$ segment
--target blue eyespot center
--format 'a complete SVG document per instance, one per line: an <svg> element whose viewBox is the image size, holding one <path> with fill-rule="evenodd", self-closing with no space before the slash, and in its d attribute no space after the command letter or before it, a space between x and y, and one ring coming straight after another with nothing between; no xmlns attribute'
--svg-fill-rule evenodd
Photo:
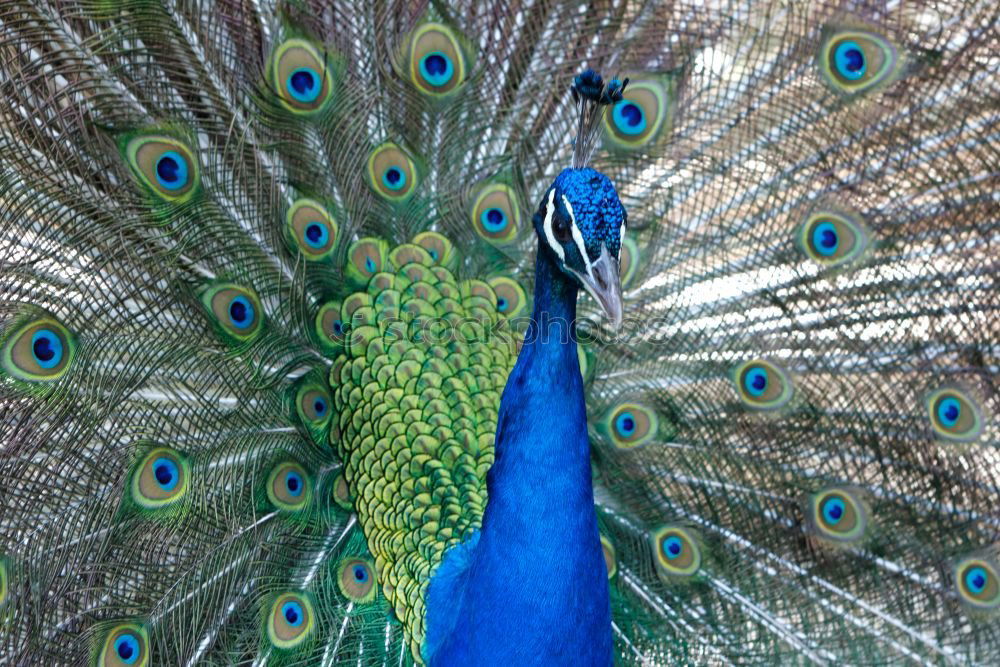
<svg viewBox="0 0 1000 667"><path fill-rule="evenodd" d="M297 101L304 103L313 103L318 97L322 89L321 80L319 74L311 68L306 67L302 67L293 71L290 75L287 82L287 88L291 96Z"/></svg>
<svg viewBox="0 0 1000 667"><path fill-rule="evenodd" d="M333 330L335 334L339 335L343 335L343 325L340 320L336 320L333 324Z"/></svg>
<svg viewBox="0 0 1000 667"><path fill-rule="evenodd" d="M281 612L286 622L293 627L297 627L304 621L304 614L301 606L298 602L290 601L283 604Z"/></svg>
<svg viewBox="0 0 1000 667"><path fill-rule="evenodd" d="M633 414L630 412L625 412L616 417L615 426L618 433L624 437L629 437L633 435L636 429L635 420Z"/></svg>
<svg viewBox="0 0 1000 667"><path fill-rule="evenodd" d="M507 217L503 210L498 208L490 208L482 212L480 219L485 229L490 233L497 233L503 230L507 225Z"/></svg>
<svg viewBox="0 0 1000 667"><path fill-rule="evenodd" d="M353 567L353 575L355 580L359 583L367 583L369 576L367 568L363 565L359 564Z"/></svg>
<svg viewBox="0 0 1000 667"><path fill-rule="evenodd" d="M814 248L820 254L826 256L833 255L836 251L839 244L839 237L835 225L829 222L823 222L816 225L813 230L812 239Z"/></svg>
<svg viewBox="0 0 1000 667"><path fill-rule="evenodd" d="M157 161L155 169L158 183L164 188L168 190L176 190L186 186L188 179L188 168L186 159L180 155L177 151L167 151L161 155Z"/></svg>
<svg viewBox="0 0 1000 667"><path fill-rule="evenodd" d="M683 549L683 544L680 538L676 536L669 536L663 543L663 551L668 560L672 560L678 557L681 553Z"/></svg>
<svg viewBox="0 0 1000 667"><path fill-rule="evenodd" d="M937 411L938 418L946 428L951 428L956 425L961 414L961 404L955 397L944 397L938 404Z"/></svg>
<svg viewBox="0 0 1000 667"><path fill-rule="evenodd" d="M988 579L987 571L982 566L977 566L969 569L965 575L965 583L970 592L974 594L978 594L982 593L986 586Z"/></svg>
<svg viewBox="0 0 1000 667"><path fill-rule="evenodd" d="M420 61L420 71L421 75L426 82L433 86L443 86L449 83L454 75L454 67L450 58L445 53L438 51L427 53Z"/></svg>
<svg viewBox="0 0 1000 667"><path fill-rule="evenodd" d="M745 374L744 384L745 388L750 395L756 397L763 395L768 385L768 376L767 371L761 368L752 368Z"/></svg>
<svg viewBox="0 0 1000 667"><path fill-rule="evenodd" d="M286 488L290 495L296 497L300 495L304 486L301 475L295 472L289 472L286 477Z"/></svg>
<svg viewBox="0 0 1000 667"><path fill-rule="evenodd" d="M405 186L406 182L406 176L404 171L398 167L393 166L386 169L383 173L382 179L385 186L392 190L399 190Z"/></svg>
<svg viewBox="0 0 1000 667"><path fill-rule="evenodd" d="M253 323L254 317L254 308L248 299L242 296L236 296L230 304L229 312L231 323L238 328L243 329L247 328Z"/></svg>
<svg viewBox="0 0 1000 667"><path fill-rule="evenodd" d="M316 413L317 417L321 417L326 414L327 406L326 401L322 398L316 398L313 405L314 412Z"/></svg>
<svg viewBox="0 0 1000 667"><path fill-rule="evenodd" d="M373 273L376 271L377 267L374 261L371 257L366 257L365 264L366 268L369 273Z"/></svg>
<svg viewBox="0 0 1000 667"><path fill-rule="evenodd" d="M157 458L153 464L153 473L158 485L165 491L171 491L177 486L179 479L179 472L176 464L172 461L166 458Z"/></svg>
<svg viewBox="0 0 1000 667"><path fill-rule="evenodd" d="M36 362L41 368L48 369L52 368L59 364L62 359L63 353L63 348L62 343L58 335L53 331L46 329L40 329L32 335L32 354Z"/></svg>
<svg viewBox="0 0 1000 667"><path fill-rule="evenodd" d="M843 518L845 511L845 504L840 498L832 497L824 500L822 508L824 518L830 525L836 525Z"/></svg>
<svg viewBox="0 0 1000 667"><path fill-rule="evenodd" d="M837 47L834 54L834 63L838 74L844 78L852 81L860 79L864 75L866 68L866 63L864 53L858 43L852 40L842 42Z"/></svg>
<svg viewBox="0 0 1000 667"><path fill-rule="evenodd" d="M115 652L120 660L127 664L131 664L135 662L139 656L139 644L137 638L130 634L123 634L115 640L114 646Z"/></svg>
<svg viewBox="0 0 1000 667"><path fill-rule="evenodd" d="M508 307L508 303L506 299L500 296L497 300L497 309L501 312L505 312Z"/></svg>
<svg viewBox="0 0 1000 667"><path fill-rule="evenodd" d="M637 135L642 133L646 129L647 125L645 114L640 106L626 99L615 104L612 114L615 125L619 132L628 135Z"/></svg>
<svg viewBox="0 0 1000 667"><path fill-rule="evenodd" d="M305 229L304 235L307 245L314 248L322 248L328 242L329 236L329 232L326 225L317 221L309 223Z"/></svg>

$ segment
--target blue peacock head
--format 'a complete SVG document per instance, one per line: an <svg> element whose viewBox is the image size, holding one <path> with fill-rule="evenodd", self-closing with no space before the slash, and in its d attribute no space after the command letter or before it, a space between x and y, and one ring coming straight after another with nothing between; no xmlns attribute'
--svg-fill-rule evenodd
<svg viewBox="0 0 1000 667"><path fill-rule="evenodd" d="M544 197L534 222L541 246L550 250L559 268L592 295L602 307L615 329L619 328L623 316L621 283L619 275L620 254L627 215L609 178L593 169L585 167L580 169L566 169L557 178Z"/></svg>
<svg viewBox="0 0 1000 667"><path fill-rule="evenodd" d="M571 89L580 113L578 132L574 146L573 167L563 170L546 193L533 220L541 247L550 250L560 269L591 294L602 307L616 330L621 324L623 315L621 283L619 274L621 249L627 222L627 214L609 177L585 165L594 149L600 130L600 119L606 107L620 100L628 82L615 79L605 83L600 75L590 69L577 76Z"/></svg>

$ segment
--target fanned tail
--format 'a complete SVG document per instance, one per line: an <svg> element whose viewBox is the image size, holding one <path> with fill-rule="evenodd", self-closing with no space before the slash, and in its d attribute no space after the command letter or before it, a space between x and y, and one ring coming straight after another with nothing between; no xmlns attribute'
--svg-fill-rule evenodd
<svg viewBox="0 0 1000 667"><path fill-rule="evenodd" d="M348 428L378 408L352 392L386 368L373 352L391 353L389 315L432 316L454 313L495 324L527 313L534 239L529 216L548 184L572 158L577 118L568 84L586 66L629 80L623 101L608 108L593 165L614 180L629 214L621 261L627 323L619 335L602 328L595 303L581 302L581 356L591 422L598 512L611 584L617 654L622 664L789 662L990 664L1000 657L998 629L997 289L994 281L998 148L997 10L986 3L868 6L839 3L605 3L583 9L548 3L403 4L95 2L8 3L0 13L0 218L3 270L0 285L0 441L0 651L14 662L76 664L137 658L155 664L410 664L420 659L423 575L479 521L492 428L505 352L469 372L484 386L448 417L473 463L415 437L400 446L430 468L470 466L459 509L449 506L454 479L381 459L353 460ZM397 365L392 379L417 395L412 365ZM443 376L463 370L421 357L420 372ZM379 493L357 498L362 476L378 470ZM420 407L445 399L419 386ZM384 533L387 515L406 536Z"/></svg>

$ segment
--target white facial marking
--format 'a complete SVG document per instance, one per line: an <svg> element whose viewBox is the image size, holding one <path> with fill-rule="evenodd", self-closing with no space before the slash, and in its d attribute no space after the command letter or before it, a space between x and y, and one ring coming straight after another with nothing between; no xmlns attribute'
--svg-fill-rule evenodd
<svg viewBox="0 0 1000 667"><path fill-rule="evenodd" d="M620 239L618 256L617 258L620 263L621 254L624 244L624 240L626 232L626 224L624 220L620 228Z"/></svg>
<svg viewBox="0 0 1000 667"><path fill-rule="evenodd" d="M565 252L561 245L556 241L552 227L552 223L555 210L554 202L555 188L553 187L549 192L544 221L543 222L543 230L547 241L552 249L559 257L561 261L565 261Z"/></svg>
<svg viewBox="0 0 1000 667"><path fill-rule="evenodd" d="M573 238L576 243L585 263L587 273L591 274L591 262L587 253L582 235L575 221L575 216L570 202L567 197L563 194L562 199L570 216L571 222L571 231Z"/></svg>

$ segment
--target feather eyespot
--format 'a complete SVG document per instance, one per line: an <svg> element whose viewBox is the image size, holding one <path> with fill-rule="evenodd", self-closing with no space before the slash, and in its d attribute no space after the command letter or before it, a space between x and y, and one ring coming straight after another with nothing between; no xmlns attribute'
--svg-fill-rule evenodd
<svg viewBox="0 0 1000 667"><path fill-rule="evenodd" d="M131 487L133 500L140 506L147 509L158 509L173 504L182 498L187 491L190 469L185 459L175 450L163 447L157 447L150 451L140 460L133 473Z"/></svg>
<svg viewBox="0 0 1000 667"><path fill-rule="evenodd" d="M349 247L347 255L347 264L345 268L345 275L354 287L363 288L368 285L369 280L378 273L386 269L388 258L388 243L381 239L369 237L357 240ZM346 318L344 322L350 322Z"/></svg>
<svg viewBox="0 0 1000 667"><path fill-rule="evenodd" d="M389 201L400 202L409 198L415 190L418 179L415 164L411 157L395 144L385 143L374 150L368 158L368 178L373 191Z"/></svg>
<svg viewBox="0 0 1000 667"><path fill-rule="evenodd" d="M307 114L319 111L331 97L332 85L326 58L315 46L302 39L288 39L276 49L272 62L271 72L280 101L284 107L295 113Z"/></svg>
<svg viewBox="0 0 1000 667"><path fill-rule="evenodd" d="M313 390L306 393L300 403L300 405L306 418L316 421L321 421L327 419L329 415L329 401L327 396L319 390Z"/></svg>
<svg viewBox="0 0 1000 667"><path fill-rule="evenodd" d="M314 610L310 600L307 596L297 593L289 592L277 596L272 603L267 618L267 631L269 639L274 646L281 649L289 649L298 646L312 634L314 627Z"/></svg>
<svg viewBox="0 0 1000 667"><path fill-rule="evenodd" d="M328 390L317 382L308 380L298 384L295 396L296 413L300 421L319 445L326 441L326 428L330 421L332 414L332 402Z"/></svg>
<svg viewBox="0 0 1000 667"><path fill-rule="evenodd" d="M334 353L342 349L346 337L347 329L340 315L342 303L338 301L332 301L322 304L317 313L314 324L316 336L321 346L329 353Z"/></svg>
<svg viewBox="0 0 1000 667"><path fill-rule="evenodd" d="M969 556L960 560L954 567L954 584L962 603L972 610L983 612L995 612L1000 610L1000 581L996 562L991 558L984 556Z"/></svg>
<svg viewBox="0 0 1000 667"><path fill-rule="evenodd" d="M936 434L944 440L956 442L967 442L975 440L983 433L984 421L980 405L970 396L959 388L949 387L932 392L926 400L931 425Z"/></svg>
<svg viewBox="0 0 1000 667"><path fill-rule="evenodd" d="M820 491L810 496L809 505L808 522L815 536L834 542L845 543L857 542L864 536L869 524L869 512L866 505L853 489L841 487L832 487Z"/></svg>
<svg viewBox="0 0 1000 667"><path fill-rule="evenodd" d="M76 346L75 340L71 332L54 318L43 316L25 323L3 339L0 362L4 371L13 377L28 382L41 382L57 380L67 372L75 356Z"/></svg>
<svg viewBox="0 0 1000 667"><path fill-rule="evenodd" d="M660 528L652 534L651 538L657 572L664 581L669 581L674 578L692 576L700 569L702 558L701 549L697 539L693 532L683 526L669 525Z"/></svg>
<svg viewBox="0 0 1000 667"><path fill-rule="evenodd" d="M115 626L110 630L104 640L97 663L105 667L144 667L149 661L148 636L145 629L138 625L129 623Z"/></svg>
<svg viewBox="0 0 1000 667"><path fill-rule="evenodd" d="M849 29L828 32L820 47L819 56L820 69L828 84L840 93L852 95L867 91L891 80L900 70L901 60L896 47L883 36L870 31Z"/></svg>
<svg viewBox="0 0 1000 667"><path fill-rule="evenodd" d="M335 503L345 510L353 510L353 498L348 484L346 478L343 473L339 473L334 479L332 487L332 495Z"/></svg>
<svg viewBox="0 0 1000 667"><path fill-rule="evenodd" d="M275 467L270 474L267 483L267 495L272 505L281 510L296 512L306 507L311 497L312 490L309 479L304 469L296 463L286 462Z"/></svg>
<svg viewBox="0 0 1000 667"><path fill-rule="evenodd" d="M855 261L865 253L869 244L870 235L864 225L852 215L834 210L816 210L809 215L799 231L799 244L810 258L825 267L841 266Z"/></svg>
<svg viewBox="0 0 1000 667"><path fill-rule="evenodd" d="M192 150L183 142L167 135L141 135L133 138L126 144L125 152L129 163L136 177L154 193L165 201L180 203L190 198L194 192L199 180L199 170Z"/></svg>
<svg viewBox="0 0 1000 667"><path fill-rule="evenodd" d="M253 340L262 330L263 313L258 296L252 290L234 284L224 283L207 288L201 296L201 301L219 329L227 338L240 342Z"/></svg>
<svg viewBox="0 0 1000 667"><path fill-rule="evenodd" d="M638 403L622 403L611 409L603 421L602 429L609 435L613 444L620 449L632 449L648 443L657 435L659 427L659 418L655 410Z"/></svg>
<svg viewBox="0 0 1000 667"><path fill-rule="evenodd" d="M758 359L739 365L734 372L734 381L741 400L750 407L763 410L773 410L784 406L791 400L793 393L793 386L789 377L783 370L774 364L764 360Z"/></svg>
<svg viewBox="0 0 1000 667"><path fill-rule="evenodd" d="M448 238L436 232L428 231L417 234L413 240L413 244L417 245L423 248L428 252L433 264L441 266L453 266L457 259L456 252L452 243Z"/></svg>
<svg viewBox="0 0 1000 667"><path fill-rule="evenodd" d="M488 283L495 293L498 312L508 319L518 318L525 310L527 306L527 296L525 290L514 280L505 276L498 276L488 280Z"/></svg>
<svg viewBox="0 0 1000 667"><path fill-rule="evenodd" d="M408 270L414 268L407 265L418 264L422 266L432 266L434 261L429 252L422 246L410 243L405 243L397 246L390 251L388 258L391 265L397 269L403 269L405 266Z"/></svg>
<svg viewBox="0 0 1000 667"><path fill-rule="evenodd" d="M409 72L412 83L423 93L434 96L443 96L453 93L461 87L466 77L467 59L461 45L461 40L455 31L440 23L425 23L416 29L410 38L409 57Z"/></svg>
<svg viewBox="0 0 1000 667"><path fill-rule="evenodd" d="M508 243L516 238L520 227L520 211L517 197L512 188L502 183L492 183L482 188L475 200L471 213L472 225L477 234L489 242L499 244Z"/></svg>
<svg viewBox="0 0 1000 667"><path fill-rule="evenodd" d="M635 240L629 236L623 234L621 245L621 251L619 261L619 270L621 278L621 284L623 289L629 287L635 276L638 270L640 259L639 247Z"/></svg>
<svg viewBox="0 0 1000 667"><path fill-rule="evenodd" d="M594 367L593 354L589 346L578 342L577 351L578 359L581 375L585 383L589 382L593 373Z"/></svg>
<svg viewBox="0 0 1000 667"><path fill-rule="evenodd" d="M617 574L616 555L615 549L609 538L602 534L600 537L601 546L608 575L608 579L612 579Z"/></svg>
<svg viewBox="0 0 1000 667"><path fill-rule="evenodd" d="M337 580L339 589L344 596L355 603L366 603L374 600L377 592L375 570L372 562L364 558L353 557L342 560L339 565Z"/></svg>
<svg viewBox="0 0 1000 667"><path fill-rule="evenodd" d="M292 246L300 251L305 259L315 261L330 257L336 246L338 231L337 225L328 212L319 202L309 199L300 199L293 203L286 217L286 230Z"/></svg>
<svg viewBox="0 0 1000 667"><path fill-rule="evenodd" d="M667 77L639 74L630 74L623 98L615 103L604 115L605 136L612 146L620 150L634 150L654 143L668 130L671 121L673 86L672 80Z"/></svg>

